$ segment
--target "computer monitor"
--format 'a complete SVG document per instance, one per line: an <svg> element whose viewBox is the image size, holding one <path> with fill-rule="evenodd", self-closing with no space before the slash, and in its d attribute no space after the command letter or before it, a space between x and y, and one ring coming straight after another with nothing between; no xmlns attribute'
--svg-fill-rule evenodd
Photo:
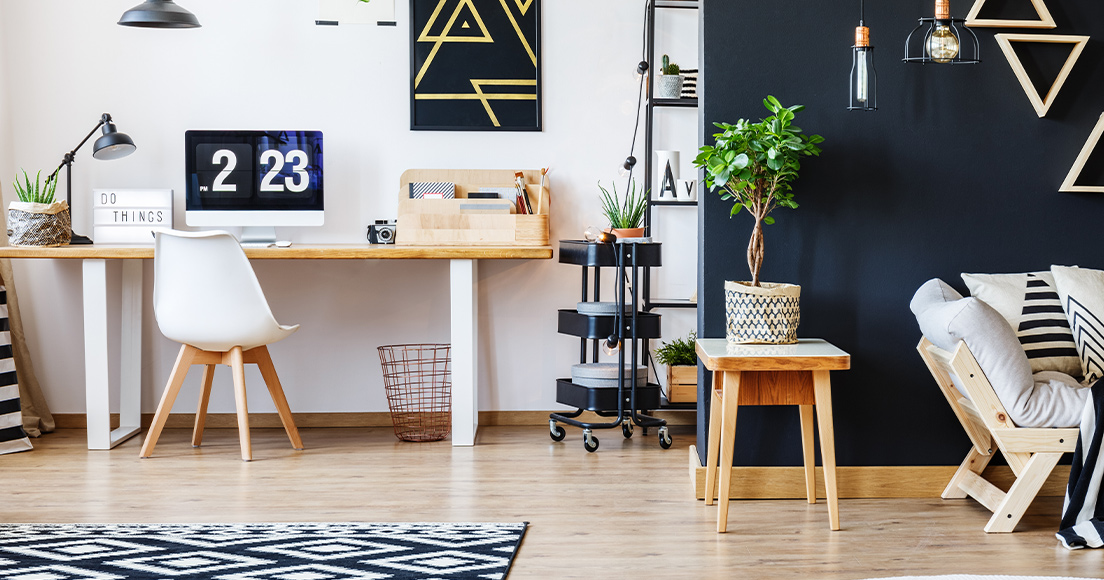
<svg viewBox="0 0 1104 580"><path fill-rule="evenodd" d="M324 224L323 183L323 134L319 131L214 131L188 130L185 136L186 160L186 224L192 226L243 227L242 242L263 244L276 241L274 226L320 226Z"/></svg>

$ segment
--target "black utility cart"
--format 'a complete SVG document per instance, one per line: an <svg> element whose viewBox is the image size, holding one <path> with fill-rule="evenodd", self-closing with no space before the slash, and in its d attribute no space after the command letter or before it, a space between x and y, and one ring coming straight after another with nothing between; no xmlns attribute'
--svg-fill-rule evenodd
<svg viewBox="0 0 1104 580"><path fill-rule="evenodd" d="M599 354L602 346L619 347L615 363L605 363L606 370L615 369L607 381L565 378L557 380L557 402L578 409L570 413L554 413L550 415L550 437L561 442L567 433L560 423L584 429L584 448L590 453L598 450L599 442L592 430L620 428L627 439L633 435L634 425L642 426L646 435L648 427L658 427L659 443L664 450L670 448L672 441L665 420L649 416L645 412L660 408L660 386L647 381L647 369L643 371L643 381L631 369L644 365L648 339L658 339L661 335L660 314L639 312L638 304L639 272L643 269L661 266L661 244L624 242L608 244L562 239L559 243L559 262L583 267L581 301L577 309L563 309L558 311L558 333L580 337L580 363L572 373L599 368ZM615 268L615 303L609 304L600 302L601 268ZM612 418L609 422L585 422L578 419L584 411L594 411L599 417Z"/></svg>

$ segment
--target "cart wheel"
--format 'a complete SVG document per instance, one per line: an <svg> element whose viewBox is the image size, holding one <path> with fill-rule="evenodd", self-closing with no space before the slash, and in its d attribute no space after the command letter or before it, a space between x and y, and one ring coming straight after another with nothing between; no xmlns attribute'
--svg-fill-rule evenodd
<svg viewBox="0 0 1104 580"><path fill-rule="evenodd" d="M625 422L621 424L624 437L628 439L632 437L634 432L634 428L632 422Z"/></svg>
<svg viewBox="0 0 1104 580"><path fill-rule="evenodd" d="M584 430L584 448L589 452L593 453L598 449L599 445L599 441L593 434L591 430L587 429L588 430Z"/></svg>
<svg viewBox="0 0 1104 580"><path fill-rule="evenodd" d="M549 420L550 435L551 439L558 442L563 440L566 436L566 432L563 428L559 426L555 420Z"/></svg>
<svg viewBox="0 0 1104 580"><path fill-rule="evenodd" d="M659 428L659 440L660 446L664 449L669 449L672 445L672 439L666 426L664 426Z"/></svg>

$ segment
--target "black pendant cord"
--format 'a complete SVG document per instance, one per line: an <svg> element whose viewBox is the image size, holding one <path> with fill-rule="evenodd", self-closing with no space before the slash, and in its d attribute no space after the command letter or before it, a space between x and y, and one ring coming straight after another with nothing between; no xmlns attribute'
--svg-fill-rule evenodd
<svg viewBox="0 0 1104 580"><path fill-rule="evenodd" d="M864 4L865 0L860 0L860 26L864 26L865 16L865 8Z"/></svg>
<svg viewBox="0 0 1104 580"><path fill-rule="evenodd" d="M650 78L651 70L650 68L640 74L640 80L638 92L638 101L629 158L634 160L629 166L625 191L627 196L633 179L633 171L635 167L635 162L634 153L640 124L640 113L642 106L642 100L644 92L644 80ZM641 62L646 62L648 20L650 3L654 0L646 0L645 4L644 21L642 36L642 53Z"/></svg>

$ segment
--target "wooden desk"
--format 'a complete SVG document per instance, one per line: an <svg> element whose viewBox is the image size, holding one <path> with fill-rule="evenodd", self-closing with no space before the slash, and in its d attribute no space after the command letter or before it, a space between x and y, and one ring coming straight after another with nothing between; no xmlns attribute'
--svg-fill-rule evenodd
<svg viewBox="0 0 1104 580"><path fill-rule="evenodd" d="M25 259L77 259L83 261L83 292L87 433L89 449L110 449L141 431L141 352L142 284L144 261L154 257L153 246L88 245L51 248L25 247L0 247L0 258ZM250 259L325 259L348 260L385 259L430 259L450 261L451 336L452 350L452 441L455 446L474 446L478 420L478 259L552 259L552 247L517 247L463 246L413 247L359 244L305 245L284 248L252 248L244 250ZM120 427L111 431L109 407L106 260L122 259L122 330L120 354Z"/></svg>
<svg viewBox="0 0 1104 580"><path fill-rule="evenodd" d="M715 492L719 500L718 532L726 532L734 448L737 410L739 405L799 405L808 503L816 502L813 415L815 409L819 431L831 530L839 530L838 505L829 371L850 368L850 355L822 339L802 339L795 345L729 345L725 339L698 339L695 350L707 369L714 371L707 448L705 502L711 506ZM720 472L719 493L717 493L718 466Z"/></svg>

